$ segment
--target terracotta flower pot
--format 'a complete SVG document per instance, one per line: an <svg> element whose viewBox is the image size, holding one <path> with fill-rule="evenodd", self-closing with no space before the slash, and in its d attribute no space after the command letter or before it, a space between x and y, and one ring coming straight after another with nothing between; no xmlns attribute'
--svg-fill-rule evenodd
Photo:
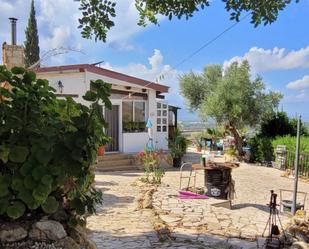
<svg viewBox="0 0 309 249"><path fill-rule="evenodd" d="M195 148L197 149L197 152L201 152L202 150L202 148L200 147Z"/></svg>
<svg viewBox="0 0 309 249"><path fill-rule="evenodd" d="M101 145L103 146L99 146L98 151L98 156L103 156L105 153L105 145Z"/></svg>

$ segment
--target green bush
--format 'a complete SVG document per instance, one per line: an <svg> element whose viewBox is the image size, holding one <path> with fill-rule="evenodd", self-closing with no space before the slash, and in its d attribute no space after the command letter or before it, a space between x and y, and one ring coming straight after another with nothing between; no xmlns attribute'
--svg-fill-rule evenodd
<svg viewBox="0 0 309 249"><path fill-rule="evenodd" d="M286 112L280 111L282 112L277 112L265 117L262 122L261 125L259 135L263 137L269 137L274 138L278 136L284 136L288 135L292 136L296 136L297 132L297 119L293 118L292 119L288 117ZM302 122L301 125L300 135L308 136L308 129Z"/></svg>
<svg viewBox="0 0 309 249"><path fill-rule="evenodd" d="M102 193L93 188L94 176L89 167L95 162L97 155L97 148L107 142L108 138L104 132L105 122L103 116L101 103L110 108L111 104L109 100L110 85L99 80L90 82L92 91L88 91L83 98L90 103L90 107L77 103L71 98L61 100L56 98L54 89L50 87L47 80L37 79L35 73L21 68L14 68L10 71L1 65L0 70L0 82L7 82L12 86L10 90L0 87L0 217L7 219L17 219L29 213L42 214L51 214L60 209L66 210L70 218L66 223L73 225L84 222L84 213L95 213L95 205L101 202Z"/></svg>
<svg viewBox="0 0 309 249"><path fill-rule="evenodd" d="M262 163L265 162L269 162L273 160L273 148L271 139L263 137L257 136L255 136L248 141L248 144L250 148L251 153L250 156L250 162L258 162Z"/></svg>
<svg viewBox="0 0 309 249"><path fill-rule="evenodd" d="M271 142L275 150L278 145L285 145L287 150L291 151L295 151L296 147L296 137L294 136L289 136L289 135L287 136L277 137ZM300 141L300 152L303 153L309 153L309 137L305 136L301 136Z"/></svg>

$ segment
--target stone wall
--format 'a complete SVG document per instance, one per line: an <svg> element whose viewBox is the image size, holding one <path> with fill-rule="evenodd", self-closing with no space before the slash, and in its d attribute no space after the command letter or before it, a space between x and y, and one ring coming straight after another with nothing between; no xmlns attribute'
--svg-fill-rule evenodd
<svg viewBox="0 0 309 249"><path fill-rule="evenodd" d="M16 66L20 67L24 67L24 50L23 46L19 45L8 45L5 41L2 46L2 60L4 65L9 69Z"/></svg>

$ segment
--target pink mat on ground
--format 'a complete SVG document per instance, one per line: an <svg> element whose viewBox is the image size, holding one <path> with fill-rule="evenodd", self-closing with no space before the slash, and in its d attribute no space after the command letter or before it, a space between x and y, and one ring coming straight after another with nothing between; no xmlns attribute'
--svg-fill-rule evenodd
<svg viewBox="0 0 309 249"><path fill-rule="evenodd" d="M181 199L208 199L209 197L205 195L197 194L192 192L186 191L179 191L179 193L178 197Z"/></svg>

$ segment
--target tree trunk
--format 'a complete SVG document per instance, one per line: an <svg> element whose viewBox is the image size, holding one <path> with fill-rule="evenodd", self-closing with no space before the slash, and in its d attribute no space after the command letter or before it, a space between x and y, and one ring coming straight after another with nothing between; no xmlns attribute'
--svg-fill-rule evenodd
<svg viewBox="0 0 309 249"><path fill-rule="evenodd" d="M231 125L230 125L229 129L233 135L235 140L235 146L239 156L243 156L244 155L243 146L243 140L236 128L235 126Z"/></svg>

